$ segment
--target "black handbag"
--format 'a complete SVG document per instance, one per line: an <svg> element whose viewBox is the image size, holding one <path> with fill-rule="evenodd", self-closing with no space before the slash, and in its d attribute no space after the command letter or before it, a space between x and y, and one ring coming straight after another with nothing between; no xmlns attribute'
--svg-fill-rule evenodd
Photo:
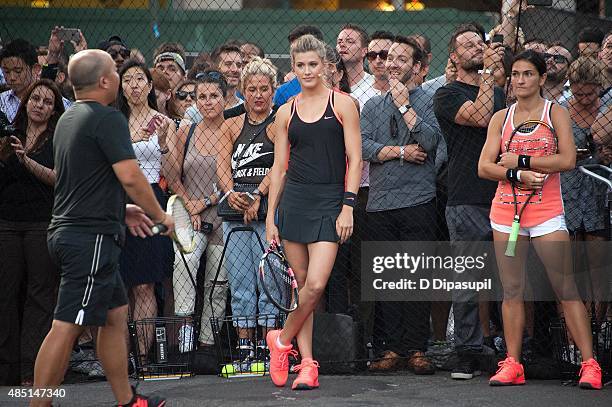
<svg viewBox="0 0 612 407"><path fill-rule="evenodd" d="M217 214L225 221L242 221L244 218L244 214L236 210L229 205L229 200L227 197L217 205ZM233 191L238 192L246 192L251 193L258 188L259 184L238 183L234 183ZM258 220L265 220L267 214L268 202L268 196L261 196L258 212ZM266 119L266 123L248 142L245 146L243 151L248 152L248 148L263 130L267 128L269 123L270 123L274 120L275 114L273 113ZM238 165L241 160L236 160L236 167L233 171L232 176L233 180L238 170ZM245 158L244 155L241 159Z"/></svg>
<svg viewBox="0 0 612 407"><path fill-rule="evenodd" d="M229 199L226 199L217 206L218 216L220 217L225 221L242 221L244 218L244 214L237 211L229 205ZM258 220L265 220L267 212L268 202L268 196L261 196L258 212ZM258 184L235 183L233 190L236 192L246 192L251 193L260 185Z"/></svg>

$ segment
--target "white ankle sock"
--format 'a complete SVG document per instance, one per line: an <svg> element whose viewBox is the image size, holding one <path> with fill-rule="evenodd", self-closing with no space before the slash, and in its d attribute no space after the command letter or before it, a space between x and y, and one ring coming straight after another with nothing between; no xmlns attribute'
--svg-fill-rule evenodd
<svg viewBox="0 0 612 407"><path fill-rule="evenodd" d="M286 347L289 345L285 345L281 343L280 338L280 334L278 337L277 335L276 343L278 346L282 347Z"/></svg>

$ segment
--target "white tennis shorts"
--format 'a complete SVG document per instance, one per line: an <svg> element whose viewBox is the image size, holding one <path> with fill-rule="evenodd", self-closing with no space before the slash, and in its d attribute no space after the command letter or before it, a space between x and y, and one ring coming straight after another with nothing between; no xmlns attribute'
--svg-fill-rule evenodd
<svg viewBox="0 0 612 407"><path fill-rule="evenodd" d="M564 214L561 214L538 225L526 228L520 226L519 235L526 236L533 238L546 235L558 231L567 231L567 229ZM491 228L499 232L510 234L512 229L511 226L497 224L491 221Z"/></svg>

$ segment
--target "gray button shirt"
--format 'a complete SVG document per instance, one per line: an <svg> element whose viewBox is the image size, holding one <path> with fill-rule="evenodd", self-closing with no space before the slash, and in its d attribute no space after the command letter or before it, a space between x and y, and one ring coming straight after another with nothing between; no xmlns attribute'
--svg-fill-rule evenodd
<svg viewBox="0 0 612 407"><path fill-rule="evenodd" d="M362 150L363 160L370 162L370 184L369 197L366 209L369 213L410 207L429 202L436 197L436 172L435 163L438 146L442 139L441 131L434 114L432 98L420 86L410 91L410 103L418 117L411 132L394 102L391 93L371 98L363 107L361 115ZM416 164L405 160L401 166L399 159L380 161L377 156L384 146L398 146L419 143L428 155L424 164ZM398 128L393 135L391 129L396 125L392 123L392 115Z"/></svg>

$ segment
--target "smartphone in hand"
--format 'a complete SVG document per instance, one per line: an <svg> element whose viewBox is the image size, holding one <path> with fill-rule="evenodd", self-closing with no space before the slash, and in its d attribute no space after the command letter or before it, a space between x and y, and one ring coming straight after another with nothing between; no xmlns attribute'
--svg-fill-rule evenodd
<svg viewBox="0 0 612 407"><path fill-rule="evenodd" d="M62 28L58 30L57 35L60 40L72 42L79 44L81 38L80 31L78 28Z"/></svg>
<svg viewBox="0 0 612 407"><path fill-rule="evenodd" d="M147 134L148 132L151 136L154 133L158 125L158 120L159 120L158 116L154 116L148 123L146 128Z"/></svg>
<svg viewBox="0 0 612 407"><path fill-rule="evenodd" d="M492 45L494 43L498 43L503 44L503 42L504 36L501 34L496 34L492 37L491 41Z"/></svg>

